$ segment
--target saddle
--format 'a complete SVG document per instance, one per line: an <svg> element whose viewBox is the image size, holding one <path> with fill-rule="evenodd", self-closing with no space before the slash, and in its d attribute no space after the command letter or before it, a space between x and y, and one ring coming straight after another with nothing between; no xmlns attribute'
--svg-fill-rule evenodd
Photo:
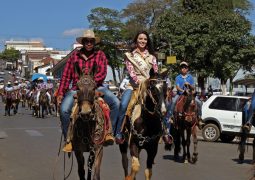
<svg viewBox="0 0 255 180"><path fill-rule="evenodd" d="M110 134L112 134L112 127L110 117L110 109L107 103L100 97L96 97L94 103L96 115L95 114L96 120L95 118L96 124L96 126L95 131L92 137L92 140L95 145L99 145L104 144L106 137ZM71 142L73 138L73 128L75 123L78 118L79 109L77 101L75 97L75 102L73 107L70 119L71 119L68 130L67 137L67 143Z"/></svg>

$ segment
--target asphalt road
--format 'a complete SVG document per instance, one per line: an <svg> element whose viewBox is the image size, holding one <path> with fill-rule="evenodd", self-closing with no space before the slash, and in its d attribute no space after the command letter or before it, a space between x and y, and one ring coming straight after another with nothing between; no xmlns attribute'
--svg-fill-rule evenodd
<svg viewBox="0 0 255 180"><path fill-rule="evenodd" d="M53 174L55 174L55 179L60 180L64 179L64 155L62 152L58 158L58 152L61 134L58 117L48 116L44 119L35 118L31 116L31 111L27 110L21 108L19 114L8 117L4 116L3 106L0 102L0 180L48 180L53 179ZM152 178L154 180L241 180L245 180L249 179L253 172L251 163L252 153L252 147L247 145L248 151L245 155L245 161L242 165L237 163L238 152L236 143L220 143L222 142L211 143L200 140L198 145L199 157L198 161L195 165L179 163L173 161L173 152L168 152L164 151L163 144L159 144L159 149L155 161ZM117 146L115 145L110 147L104 148L104 154L101 169L101 180L119 180L124 179L124 175L121 163L121 156ZM146 159L146 155L143 150L140 157L141 161L141 169L137 176L137 180L144 179L144 172ZM78 180L77 171L76 159L73 157L73 166L71 174L68 179L73 180ZM71 168L72 158L66 158L66 175Z"/></svg>

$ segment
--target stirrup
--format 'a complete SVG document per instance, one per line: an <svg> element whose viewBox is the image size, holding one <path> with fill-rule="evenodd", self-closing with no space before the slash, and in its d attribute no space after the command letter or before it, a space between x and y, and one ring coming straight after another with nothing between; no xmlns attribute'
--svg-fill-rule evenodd
<svg viewBox="0 0 255 180"><path fill-rule="evenodd" d="M72 143L70 142L68 143L66 143L62 150L62 151L67 152L72 152Z"/></svg>

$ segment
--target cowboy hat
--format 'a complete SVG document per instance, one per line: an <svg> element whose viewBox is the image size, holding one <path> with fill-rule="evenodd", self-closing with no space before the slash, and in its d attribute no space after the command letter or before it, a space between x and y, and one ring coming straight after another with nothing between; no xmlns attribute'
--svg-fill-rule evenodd
<svg viewBox="0 0 255 180"><path fill-rule="evenodd" d="M82 40L86 38L95 39L95 42L96 44L100 42L100 38L95 36L95 34L93 30L89 29L85 30L84 29L83 36L79 37L76 38L76 41L81 44L82 44Z"/></svg>
<svg viewBox="0 0 255 180"><path fill-rule="evenodd" d="M189 66L187 62L184 61L180 63L180 66Z"/></svg>
<svg viewBox="0 0 255 180"><path fill-rule="evenodd" d="M43 80L43 77L39 77L38 80Z"/></svg>
<svg viewBox="0 0 255 180"><path fill-rule="evenodd" d="M12 83L9 81L6 83L9 85Z"/></svg>
<svg viewBox="0 0 255 180"><path fill-rule="evenodd" d="M18 84L19 82L17 80L13 83Z"/></svg>
<svg viewBox="0 0 255 180"><path fill-rule="evenodd" d="M160 74L166 73L170 70L166 68L162 68L160 72Z"/></svg>

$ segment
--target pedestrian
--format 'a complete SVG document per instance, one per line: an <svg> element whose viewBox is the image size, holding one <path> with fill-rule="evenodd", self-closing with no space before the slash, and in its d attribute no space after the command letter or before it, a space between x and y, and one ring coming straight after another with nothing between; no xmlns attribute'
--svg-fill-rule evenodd
<svg viewBox="0 0 255 180"><path fill-rule="evenodd" d="M122 124L124 120L126 114L130 117L131 112L130 112L135 102L133 101L130 102L131 98L133 100L137 93L136 93L140 84L149 78L149 73L152 67L157 74L158 70L157 61L153 50L151 41L149 36L146 31L138 32L133 41L133 47L130 52L126 52L124 61L125 61L127 72L128 70L128 76L130 77L129 82L126 86L126 90L123 92L120 105L118 123L117 123L115 140L117 144L121 144L125 141L122 131Z"/></svg>
<svg viewBox="0 0 255 180"><path fill-rule="evenodd" d="M103 51L95 49L95 45L101 40L93 34L95 33L90 29L86 29L81 37L76 38L78 43L82 44L82 48L73 52L68 59L63 72L60 84L58 91L58 95L57 100L59 106L61 103L60 112L60 116L64 138L67 139L67 132L70 120L71 113L74 102L73 96L77 93L77 88L76 84L79 79L75 74L74 63L78 64L80 68L85 72L83 73L88 73L93 67L94 64L97 69L95 76L94 74L94 79L97 84L97 91L101 92L104 94L103 98L110 108L110 116L112 123L113 128L117 122L119 107L119 101L117 97L108 89L102 85L106 77L107 73L107 67L108 61ZM114 138L108 135L105 141L111 142L109 141L114 142ZM69 152L71 151L66 145L63 150ZM69 87L71 80L73 82L70 90Z"/></svg>

